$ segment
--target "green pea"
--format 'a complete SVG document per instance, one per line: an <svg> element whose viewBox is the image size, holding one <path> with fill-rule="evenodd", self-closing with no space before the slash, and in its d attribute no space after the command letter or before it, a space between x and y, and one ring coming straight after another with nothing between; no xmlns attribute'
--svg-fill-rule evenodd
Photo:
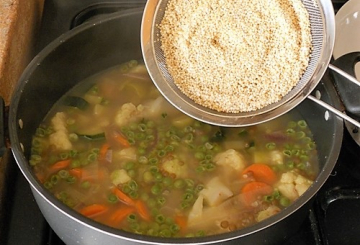
<svg viewBox="0 0 360 245"><path fill-rule="evenodd" d="M159 150L157 153L157 154L160 158L164 157L167 153L165 150Z"/></svg>
<svg viewBox="0 0 360 245"><path fill-rule="evenodd" d="M127 185L128 185L131 190L138 190L138 185L136 181L134 180L130 180Z"/></svg>
<svg viewBox="0 0 360 245"><path fill-rule="evenodd" d="M205 154L202 152L196 152L195 154L195 158L198 160L203 160L205 158Z"/></svg>
<svg viewBox="0 0 360 245"><path fill-rule="evenodd" d="M274 150L276 147L276 143L272 142L266 144L266 148L269 150Z"/></svg>
<svg viewBox="0 0 360 245"><path fill-rule="evenodd" d="M90 153L87 158L88 161L91 162L95 161L97 158L97 154L95 153Z"/></svg>
<svg viewBox="0 0 360 245"><path fill-rule="evenodd" d="M154 175L155 181L160 182L161 182L163 178L162 174L158 172L159 173L155 173Z"/></svg>
<svg viewBox="0 0 360 245"><path fill-rule="evenodd" d="M165 204L166 200L164 197L157 197L156 200L159 205L162 206Z"/></svg>
<svg viewBox="0 0 360 245"><path fill-rule="evenodd" d="M134 169L135 165L135 163L133 162L127 162L124 167L126 171L127 170Z"/></svg>
<svg viewBox="0 0 360 245"><path fill-rule="evenodd" d="M147 125L143 123L140 123L138 126L138 130L142 132L145 132L147 128Z"/></svg>
<svg viewBox="0 0 360 245"><path fill-rule="evenodd" d="M173 182L175 183L173 184L175 188L180 189L184 188L186 184L184 180L182 179L177 179Z"/></svg>
<svg viewBox="0 0 360 245"><path fill-rule="evenodd" d="M148 158L145 156L140 156L138 160L140 164L147 164L148 162Z"/></svg>
<svg viewBox="0 0 360 245"><path fill-rule="evenodd" d="M59 177L62 179L66 179L69 175L69 171L65 170L60 170L58 173Z"/></svg>
<svg viewBox="0 0 360 245"><path fill-rule="evenodd" d="M75 176L70 175L70 176L66 178L66 182L70 184L75 183L77 179L76 178Z"/></svg>
<svg viewBox="0 0 360 245"><path fill-rule="evenodd" d="M65 160L69 158L69 154L67 153L61 153L59 157L60 157L61 160Z"/></svg>
<svg viewBox="0 0 360 245"><path fill-rule="evenodd" d="M138 199L139 197L139 195L137 191L131 190L128 194L130 198L134 199Z"/></svg>
<svg viewBox="0 0 360 245"><path fill-rule="evenodd" d="M147 202L146 200L147 205L149 208L153 208L156 207L157 203L155 199L153 198L148 198Z"/></svg>
<svg viewBox="0 0 360 245"><path fill-rule="evenodd" d="M286 134L290 136L294 135L296 131L292 128L290 128L286 130Z"/></svg>
<svg viewBox="0 0 360 245"><path fill-rule="evenodd" d="M54 186L53 185L51 182L47 181L45 183L44 181L44 186L46 189L50 189Z"/></svg>
<svg viewBox="0 0 360 245"><path fill-rule="evenodd" d="M173 145L168 145L165 147L165 151L168 152L173 152L174 150L175 149Z"/></svg>
<svg viewBox="0 0 360 245"><path fill-rule="evenodd" d="M162 181L162 183L165 184L163 185L167 187L171 186L173 181L172 180L170 177L164 177Z"/></svg>
<svg viewBox="0 0 360 245"><path fill-rule="evenodd" d="M151 165L156 165L158 163L158 159L156 158L151 158L150 157L149 162Z"/></svg>
<svg viewBox="0 0 360 245"><path fill-rule="evenodd" d="M279 201L279 202L281 206L285 207L289 206L291 202L290 201L289 199L285 197L281 197Z"/></svg>
<svg viewBox="0 0 360 245"><path fill-rule="evenodd" d="M154 180L153 177L152 173L149 171L147 171L143 173L143 179L145 183L150 183Z"/></svg>
<svg viewBox="0 0 360 245"><path fill-rule="evenodd" d="M300 131L296 132L296 137L297 139L301 139L305 137L306 135L303 131Z"/></svg>
<svg viewBox="0 0 360 245"><path fill-rule="evenodd" d="M152 186L151 189L151 193L155 195L159 195L162 191L162 189L160 185L158 184L156 184Z"/></svg>
<svg viewBox="0 0 360 245"><path fill-rule="evenodd" d="M162 237L171 237L171 231L168 229L164 229L159 231L159 236Z"/></svg>
<svg viewBox="0 0 360 245"><path fill-rule="evenodd" d="M288 124L288 128L295 128L297 125L297 123L293 121L290 121Z"/></svg>
<svg viewBox="0 0 360 245"><path fill-rule="evenodd" d="M116 195L112 194L109 194L108 197L108 202L113 204L118 202L118 197L117 199Z"/></svg>
<svg viewBox="0 0 360 245"><path fill-rule="evenodd" d="M35 135L40 137L44 137L46 134L46 133L45 129L41 128L37 128L36 131Z"/></svg>
<svg viewBox="0 0 360 245"><path fill-rule="evenodd" d="M291 157L292 153L291 150L284 150L283 153L285 156L290 157Z"/></svg>
<svg viewBox="0 0 360 245"><path fill-rule="evenodd" d="M130 178L131 177L132 178L136 176L136 171L133 169L128 170L127 172Z"/></svg>
<svg viewBox="0 0 360 245"><path fill-rule="evenodd" d="M70 167L73 168L77 168L81 166L81 164L79 160L73 160L72 162L71 160Z"/></svg>

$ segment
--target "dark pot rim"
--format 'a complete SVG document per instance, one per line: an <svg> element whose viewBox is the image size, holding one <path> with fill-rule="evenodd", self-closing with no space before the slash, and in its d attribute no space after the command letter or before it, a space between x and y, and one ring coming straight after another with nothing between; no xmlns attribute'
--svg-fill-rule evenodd
<svg viewBox="0 0 360 245"><path fill-rule="evenodd" d="M26 158L23 152L21 144L17 136L19 130L21 130L17 116L17 111L22 93L29 78L45 58L48 55L54 50L61 45L66 45L66 41L77 35L81 35L82 32L94 26L128 16L142 13L142 9L126 11L118 13L111 14L104 19L91 21L73 29L62 35L56 39L43 49L30 63L24 71L18 82L10 105L9 116L9 127L11 146L14 157L21 171L31 186L32 190L37 192L42 198L60 212L78 223L89 227L93 229L117 238L139 243L156 244L208 244L227 241L247 236L268 228L287 218L307 203L316 194L328 177L334 167L340 151L343 133L343 121L337 117L336 130L334 133L334 142L333 147L324 167L320 172L314 184L298 199L290 206L279 213L261 222L250 227L235 231L218 235L209 236L198 238L161 238L135 234L112 228L89 219L63 204L44 188L34 175ZM340 103L336 93L332 88L329 92L334 104L338 107Z"/></svg>

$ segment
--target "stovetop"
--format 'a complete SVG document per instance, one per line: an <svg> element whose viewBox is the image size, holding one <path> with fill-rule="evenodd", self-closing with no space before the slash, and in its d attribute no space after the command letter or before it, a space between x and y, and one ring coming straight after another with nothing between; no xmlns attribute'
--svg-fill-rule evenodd
<svg viewBox="0 0 360 245"><path fill-rule="evenodd" d="M316 196L307 218L303 223L299 231L292 237L281 244L288 245L317 245L360 244L360 187L360 154L359 147L345 130L341 152L335 168L329 178ZM0 164L0 244L15 245L65 245L51 229L43 217L33 197L28 183L22 175L8 148ZM45 0L43 19L33 55L37 54L50 42L65 32L93 18L100 18L104 15L125 9L143 7L146 0L81 0L77 1L71 0ZM335 10L339 9L347 0L332 0Z"/></svg>

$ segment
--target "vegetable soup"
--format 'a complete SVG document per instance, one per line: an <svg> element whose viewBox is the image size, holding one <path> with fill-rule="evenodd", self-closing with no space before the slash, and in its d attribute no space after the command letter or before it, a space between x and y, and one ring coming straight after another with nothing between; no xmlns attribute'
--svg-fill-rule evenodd
<svg viewBox="0 0 360 245"><path fill-rule="evenodd" d="M238 128L226 128L205 124L189 117L177 110L161 96L149 77L144 65L133 60L84 80L61 98L48 114L33 136L30 164L39 181L62 202L85 216L112 227L135 233L163 237L182 237L203 236L222 233L250 226L276 214L291 204L308 189L318 174L318 163L316 146L307 123L294 111L272 121L255 126Z"/></svg>

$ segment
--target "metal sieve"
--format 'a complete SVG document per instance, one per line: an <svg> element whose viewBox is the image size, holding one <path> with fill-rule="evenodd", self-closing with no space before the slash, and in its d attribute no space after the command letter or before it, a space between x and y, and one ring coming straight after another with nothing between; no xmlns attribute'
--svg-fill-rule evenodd
<svg viewBox="0 0 360 245"><path fill-rule="evenodd" d="M168 0L148 0L143 15L141 30L141 44L144 61L150 76L157 88L168 101L178 109L184 113L198 120L211 124L230 127L241 126L248 126L268 121L282 115L295 107L307 97L317 85L323 76L329 64L332 54L335 37L335 23L334 12L331 0L303 0L303 4L309 13L313 48L309 64L303 75L294 88L279 101L258 110L248 112L234 113L228 113L220 112L207 108L196 103L188 97L177 87L167 69L164 54L161 48L159 25L164 15Z"/></svg>

